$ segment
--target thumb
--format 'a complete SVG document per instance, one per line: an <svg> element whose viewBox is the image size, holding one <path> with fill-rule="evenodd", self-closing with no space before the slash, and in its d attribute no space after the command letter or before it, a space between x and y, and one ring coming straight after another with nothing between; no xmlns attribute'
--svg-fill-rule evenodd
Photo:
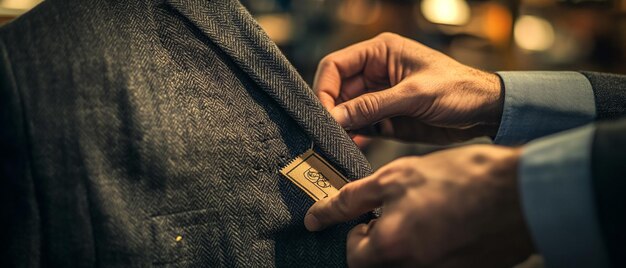
<svg viewBox="0 0 626 268"><path fill-rule="evenodd" d="M406 114L410 103L410 100L401 96L398 91L392 88L385 90L364 94L355 98L340 104L330 111L332 117L346 130L356 130L373 124L386 118Z"/></svg>
<svg viewBox="0 0 626 268"><path fill-rule="evenodd" d="M382 190L377 177L373 174L372 176L351 182L342 187L338 193L328 198L322 199L316 202L308 211L304 219L305 227L310 231L319 231L331 225L350 220L355 218L382 205L385 197L381 194Z"/></svg>

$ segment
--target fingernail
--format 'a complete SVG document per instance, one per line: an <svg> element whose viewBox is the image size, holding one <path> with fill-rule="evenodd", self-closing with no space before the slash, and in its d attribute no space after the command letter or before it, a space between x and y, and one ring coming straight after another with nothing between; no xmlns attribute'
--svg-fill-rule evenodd
<svg viewBox="0 0 626 268"><path fill-rule="evenodd" d="M316 216L310 213L309 213L305 216L304 221L304 223L307 230L312 231L318 231L321 227L321 225L319 221Z"/></svg>
<svg viewBox="0 0 626 268"><path fill-rule="evenodd" d="M337 106L331 111L331 115L339 124L341 126L346 130L350 130L350 127L351 123L349 120L347 109L343 106Z"/></svg>

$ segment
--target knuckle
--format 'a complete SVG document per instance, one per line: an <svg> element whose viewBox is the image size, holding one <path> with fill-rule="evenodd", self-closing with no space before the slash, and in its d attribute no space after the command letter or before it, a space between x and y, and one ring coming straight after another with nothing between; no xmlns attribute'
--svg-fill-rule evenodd
<svg viewBox="0 0 626 268"><path fill-rule="evenodd" d="M379 253L381 258L384 260L390 261L400 259L406 257L409 253L408 248L410 248L408 241L406 232L403 231L398 228L393 228L389 227L379 232L373 237L372 241L374 248L376 248Z"/></svg>
<svg viewBox="0 0 626 268"><path fill-rule="evenodd" d="M355 103L354 110L354 114L360 116L364 120L373 123L372 121L375 120L376 115L380 108L380 103L379 99L376 95L370 94L366 94Z"/></svg>
<svg viewBox="0 0 626 268"><path fill-rule="evenodd" d="M397 38L401 37L399 35L391 32L383 32L379 34L374 38L385 40L388 40Z"/></svg>
<svg viewBox="0 0 626 268"><path fill-rule="evenodd" d="M383 197L394 198L401 196L411 188L423 184L426 180L420 171L416 162L421 157L403 157L392 162L379 169L374 175L372 179L372 183L377 190Z"/></svg>
<svg viewBox="0 0 626 268"><path fill-rule="evenodd" d="M355 191L353 186L349 184L347 184L342 188L340 189L339 194L336 199L334 199L335 204L334 204L337 210L341 217L345 218L349 218L350 214L349 209L350 200L352 200Z"/></svg>
<svg viewBox="0 0 626 268"><path fill-rule="evenodd" d="M321 59L318 64L318 70L332 66L334 63L334 59L333 54L329 54Z"/></svg>
<svg viewBox="0 0 626 268"><path fill-rule="evenodd" d="M400 187L401 182L398 180L397 171L392 169L391 169L387 171L387 174L384 174L377 179L377 184L379 185L380 189L388 189L393 188Z"/></svg>
<svg viewBox="0 0 626 268"><path fill-rule="evenodd" d="M419 93L419 91L415 89L419 88L419 83L417 83L413 81L408 80L406 81L402 81L403 83L398 84L394 89L400 96L407 97L411 97L417 93Z"/></svg>
<svg viewBox="0 0 626 268"><path fill-rule="evenodd" d="M402 157L397 160L403 167L405 167L411 164L416 161L418 161L422 158L418 156L404 156L406 157Z"/></svg>
<svg viewBox="0 0 626 268"><path fill-rule="evenodd" d="M400 175L409 177L414 175L416 173L415 166L417 165L416 163L421 158L414 156L410 156L408 157L403 157L398 159L394 161L394 165L396 172Z"/></svg>
<svg viewBox="0 0 626 268"><path fill-rule="evenodd" d="M407 182L406 184L407 179L403 177L399 176L387 176L383 178L379 182L382 195L388 197L397 197L403 195L403 193L407 191Z"/></svg>

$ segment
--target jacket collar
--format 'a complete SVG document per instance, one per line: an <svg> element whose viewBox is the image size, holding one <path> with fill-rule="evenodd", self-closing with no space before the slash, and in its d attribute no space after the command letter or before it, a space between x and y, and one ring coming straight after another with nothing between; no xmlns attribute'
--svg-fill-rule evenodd
<svg viewBox="0 0 626 268"><path fill-rule="evenodd" d="M371 174L371 168L363 155L344 131L325 110L307 85L288 61L241 4L235 0L165 0L169 5L188 19L204 34L219 47L263 90L281 106L303 129L312 140L322 154L350 179L357 179Z"/></svg>

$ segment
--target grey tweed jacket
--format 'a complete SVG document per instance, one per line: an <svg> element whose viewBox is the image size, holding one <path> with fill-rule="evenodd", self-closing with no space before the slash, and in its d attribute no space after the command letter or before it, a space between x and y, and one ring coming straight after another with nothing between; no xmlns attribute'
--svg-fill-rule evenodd
<svg viewBox="0 0 626 268"><path fill-rule="evenodd" d="M120 1L48 0L0 30L0 122L1 158L0 217L2 224L0 267L90 267L200 266L207 267L279 266L288 267L333 267L345 265L345 236L353 223L340 225L322 233L309 233L302 227L304 214L313 201L303 192L279 174L279 169L312 146L351 180L370 174L368 163L346 134L324 110L305 83L241 5L233 0L138 0Z"/></svg>

